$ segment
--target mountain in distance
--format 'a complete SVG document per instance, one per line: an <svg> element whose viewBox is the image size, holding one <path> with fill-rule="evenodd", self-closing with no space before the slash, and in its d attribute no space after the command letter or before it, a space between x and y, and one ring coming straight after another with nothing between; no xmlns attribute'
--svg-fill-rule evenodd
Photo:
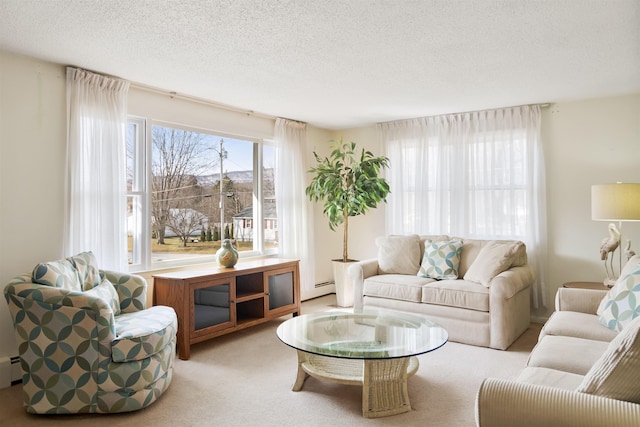
<svg viewBox="0 0 640 427"><path fill-rule="evenodd" d="M245 171L229 171L222 174L226 176L234 182L239 184L246 183L253 183L253 170L247 170ZM196 178L198 185L205 186L213 186L217 184L220 178L220 173L207 175L197 176ZM273 182L274 179L273 168L264 169L263 174L263 179L267 182Z"/></svg>

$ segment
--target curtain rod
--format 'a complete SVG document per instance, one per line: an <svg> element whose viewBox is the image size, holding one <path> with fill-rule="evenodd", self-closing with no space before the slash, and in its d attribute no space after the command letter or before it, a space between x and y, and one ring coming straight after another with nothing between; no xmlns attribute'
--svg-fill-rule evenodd
<svg viewBox="0 0 640 427"><path fill-rule="evenodd" d="M214 107L244 114L251 116L273 120L276 120L275 116L257 112L217 102L211 101L206 99L184 94L180 94L174 91L168 91L151 86L135 82L131 82L130 85L135 88L149 92L168 96L173 99L179 99L194 102L208 106Z"/></svg>
<svg viewBox="0 0 640 427"><path fill-rule="evenodd" d="M477 113L485 111L490 111L504 109L521 107L522 106L538 106L541 108L549 108L553 103L534 103L532 104L525 104L514 106L503 107L488 109L457 112L439 114L427 116L423 116L404 119L393 120L384 122L378 122L377 124L391 123L396 122L400 122L409 120L422 119L430 117L437 117L454 115L474 113Z"/></svg>

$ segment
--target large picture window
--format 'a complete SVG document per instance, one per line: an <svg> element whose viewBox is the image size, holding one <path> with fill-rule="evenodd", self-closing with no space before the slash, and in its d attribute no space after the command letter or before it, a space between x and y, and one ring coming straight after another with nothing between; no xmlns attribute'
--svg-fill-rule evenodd
<svg viewBox="0 0 640 427"><path fill-rule="evenodd" d="M268 141L249 139L227 134L216 134L201 130L154 122L149 125L145 119L130 118L127 131L127 171L128 193L127 216L129 247L129 263L132 271L211 261L225 238L234 240L241 257L277 252L278 240L274 185L275 149Z"/></svg>

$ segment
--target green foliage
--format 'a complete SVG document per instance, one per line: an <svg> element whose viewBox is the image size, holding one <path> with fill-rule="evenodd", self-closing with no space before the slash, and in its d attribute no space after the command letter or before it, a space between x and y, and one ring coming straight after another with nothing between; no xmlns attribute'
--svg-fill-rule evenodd
<svg viewBox="0 0 640 427"><path fill-rule="evenodd" d="M206 236L206 241L211 242L213 240L211 227L209 226L208 225Z"/></svg>
<svg viewBox="0 0 640 427"><path fill-rule="evenodd" d="M206 241L206 233L204 228L201 229L200 237L200 241L202 242Z"/></svg>
<svg viewBox="0 0 640 427"><path fill-rule="evenodd" d="M224 234L224 239L230 239L230 232L229 225L225 225Z"/></svg>
<svg viewBox="0 0 640 427"><path fill-rule="evenodd" d="M213 236L213 240L215 241L219 241L220 239L220 234L218 229L216 225L214 228Z"/></svg>
<svg viewBox="0 0 640 427"><path fill-rule="evenodd" d="M311 182L305 191L310 201L317 202L322 200L324 213L328 219L330 229L334 230L344 222L343 262L348 260L347 246L348 240L348 217L365 214L369 209L374 208L381 202L386 202L386 197L390 191L388 182L383 178L379 176L382 169L389 167L389 159L384 156L374 156L371 152L364 149L358 150L354 142L345 143L342 139L338 142L333 141L330 155L323 158L313 153L317 164L307 172L314 174Z"/></svg>

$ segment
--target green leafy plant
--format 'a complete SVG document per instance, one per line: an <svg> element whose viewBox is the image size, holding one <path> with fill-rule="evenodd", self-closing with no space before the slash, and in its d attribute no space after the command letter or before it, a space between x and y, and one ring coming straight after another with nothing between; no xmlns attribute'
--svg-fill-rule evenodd
<svg viewBox="0 0 640 427"><path fill-rule="evenodd" d="M331 153L326 157L322 158L315 152L313 153L317 164L307 172L314 174L311 182L305 191L310 201L316 202L323 201L323 213L327 216L330 228L333 232L339 225L344 224L343 245L343 262L348 262L348 218L364 214L371 208L375 208L379 202L386 202L386 197L390 191L389 185L385 178L379 176L383 168L389 167L389 158L382 156L374 156L371 152L364 149L358 150L354 142L345 143L341 138L339 142L332 140Z"/></svg>

